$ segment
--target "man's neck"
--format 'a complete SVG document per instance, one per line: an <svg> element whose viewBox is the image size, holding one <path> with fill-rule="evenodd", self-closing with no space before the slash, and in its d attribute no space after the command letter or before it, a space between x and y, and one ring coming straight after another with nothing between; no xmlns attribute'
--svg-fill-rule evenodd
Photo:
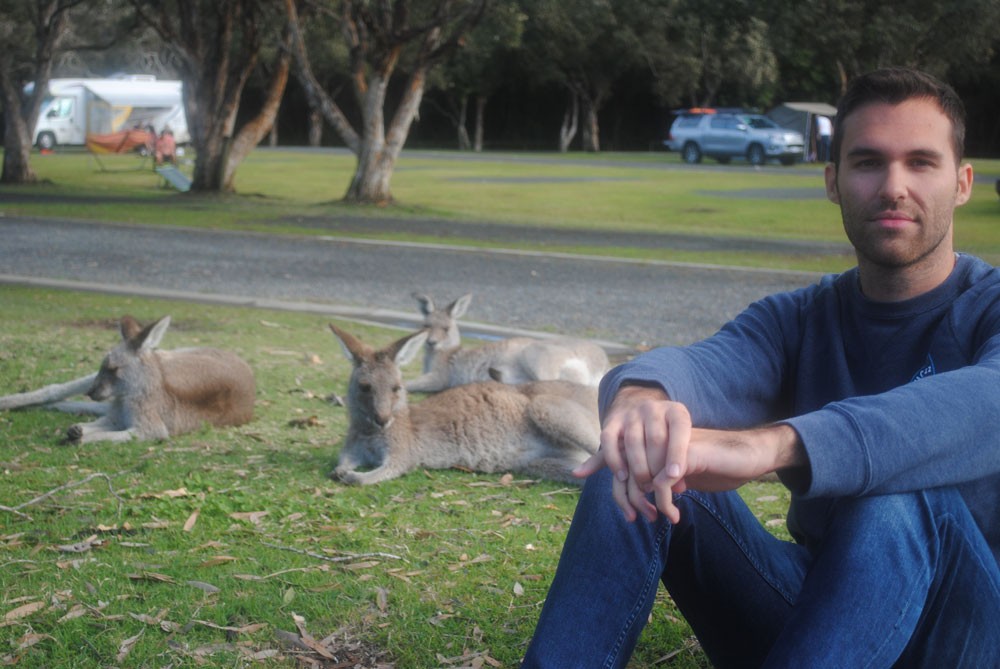
<svg viewBox="0 0 1000 669"><path fill-rule="evenodd" d="M859 280L862 293L870 300L878 302L898 302L914 298L929 292L944 283L953 271L957 258L953 252L937 261L921 263L905 268L889 268L868 263L859 262Z"/></svg>

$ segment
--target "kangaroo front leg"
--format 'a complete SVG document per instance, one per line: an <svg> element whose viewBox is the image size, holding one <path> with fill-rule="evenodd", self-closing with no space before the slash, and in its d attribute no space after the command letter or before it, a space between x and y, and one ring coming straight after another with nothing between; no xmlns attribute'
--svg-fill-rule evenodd
<svg viewBox="0 0 1000 669"><path fill-rule="evenodd" d="M380 467L366 472L361 472L354 470L337 470L337 476L342 482L353 485L370 485L399 477L404 472L397 472L387 467Z"/></svg>
<svg viewBox="0 0 1000 669"><path fill-rule="evenodd" d="M69 427L67 431L67 439L73 443L86 443L105 440L116 441L124 441L132 438L133 430L120 430L118 425L107 416L94 421L87 423L78 423Z"/></svg>

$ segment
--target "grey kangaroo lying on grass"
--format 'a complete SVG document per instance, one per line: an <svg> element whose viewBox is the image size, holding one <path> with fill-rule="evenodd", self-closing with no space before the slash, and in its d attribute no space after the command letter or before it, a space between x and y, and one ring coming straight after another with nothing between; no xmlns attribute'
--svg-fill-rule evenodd
<svg viewBox="0 0 1000 669"><path fill-rule="evenodd" d="M169 351L156 349L170 324L169 315L144 328L130 316L124 316L120 323L121 343L107 354L98 373L66 383L49 386L36 391L0 398L0 409L40 405L67 411L80 411L102 415L96 421L71 425L66 438L75 443L160 439L196 430L206 423L217 426L239 425L252 420L255 395L255 380L250 366L233 353L213 348L192 348ZM66 398L85 391L94 402L60 402Z"/></svg>
<svg viewBox="0 0 1000 669"><path fill-rule="evenodd" d="M431 297L418 293L414 293L424 317L424 326L428 333L422 375L406 383L407 391L435 392L462 384L493 379L504 383L513 384L543 380L563 380L596 387L609 366L607 354L599 345L584 340L566 337L543 339L527 337L514 337L487 343L478 347L463 348L457 321L465 312L471 300L471 294L464 295L442 309L436 309Z"/></svg>
<svg viewBox="0 0 1000 669"><path fill-rule="evenodd" d="M596 389L567 381L544 381L512 386L492 381L458 386L409 406L399 367L417 355L427 336L426 330L411 334L378 351L336 326L330 326L353 365L346 401L351 422L333 476L352 484L372 484L395 478L418 468L440 469L459 467L487 473L516 472L543 478L580 484L570 471L596 451L599 444Z"/></svg>

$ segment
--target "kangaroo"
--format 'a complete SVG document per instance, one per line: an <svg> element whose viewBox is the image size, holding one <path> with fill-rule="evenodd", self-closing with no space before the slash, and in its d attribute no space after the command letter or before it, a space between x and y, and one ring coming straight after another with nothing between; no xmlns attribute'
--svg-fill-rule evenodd
<svg viewBox="0 0 1000 669"><path fill-rule="evenodd" d="M331 324L344 353L353 365L347 396L350 422L333 476L347 483L365 485L393 479L417 468L443 469L457 467L488 473L514 471L537 477L580 484L570 472L599 448L600 427L598 422L596 389L567 381L542 381L513 386L492 381L462 385L428 397L410 407L399 367L416 357L428 336L424 330L405 336L379 351Z"/></svg>
<svg viewBox="0 0 1000 669"><path fill-rule="evenodd" d="M97 374L29 393L0 399L0 407L26 406L39 401L52 402L85 390L84 381L91 380L86 393L96 405L92 413L104 414L95 421L71 425L67 432L68 441L76 443L160 439L192 431L207 423L217 426L239 425L252 420L255 395L255 380L249 365L233 353L211 348L194 348L169 351L156 350L170 324L170 317L166 316L144 328L133 317L125 316L120 321L121 343L107 354ZM66 406L49 405L66 410ZM70 410L83 403L75 403Z"/></svg>
<svg viewBox="0 0 1000 669"><path fill-rule="evenodd" d="M596 387L609 366L607 354L599 345L580 339L565 337L542 339L527 337L513 337L470 348L462 348L457 319L464 314L471 300L471 294L464 295L442 309L436 309L431 298L423 294L413 293L424 316L424 326L428 333L422 375L406 383L407 390L413 392L435 392L462 384L493 379L510 384L542 380L563 380Z"/></svg>

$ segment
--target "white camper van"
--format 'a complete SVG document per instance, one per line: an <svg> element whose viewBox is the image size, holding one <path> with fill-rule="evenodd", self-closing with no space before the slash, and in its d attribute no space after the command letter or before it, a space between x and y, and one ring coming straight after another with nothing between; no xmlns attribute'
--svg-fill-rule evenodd
<svg viewBox="0 0 1000 669"><path fill-rule="evenodd" d="M189 143L190 137L182 100L182 82L173 80L159 80L147 75L125 75L110 79L56 78L49 81L49 93L44 100L33 135L36 145L42 149L51 149L57 145L85 145L88 135L107 134L127 129L153 127L157 134L169 126L178 144Z"/></svg>

